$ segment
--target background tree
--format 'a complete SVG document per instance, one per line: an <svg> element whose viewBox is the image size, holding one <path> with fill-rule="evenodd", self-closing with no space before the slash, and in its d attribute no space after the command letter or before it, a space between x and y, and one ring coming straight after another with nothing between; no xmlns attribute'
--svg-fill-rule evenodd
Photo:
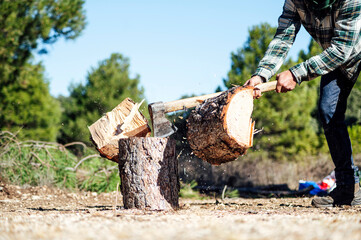
<svg viewBox="0 0 361 240"><path fill-rule="evenodd" d="M253 149L263 151L269 157L280 160L292 159L298 156L303 156L314 153L321 147L321 140L318 134L318 126L317 121L314 115L317 104L317 80L303 83L293 91L286 94L267 93L259 100L255 102L253 117L256 121L256 128L263 128L262 132L255 136L255 145ZM276 31L276 29L267 24L261 24L250 29L248 39L244 47L231 55L232 62L231 69L228 74L228 79L224 80L225 87L231 87L233 84L240 85L250 78L256 69ZM291 59L287 59L279 71L283 71L288 69L296 63ZM301 55L306 57L307 54L303 52L299 57L298 62L303 61ZM310 44L309 53L313 51L314 44Z"/></svg>
<svg viewBox="0 0 361 240"><path fill-rule="evenodd" d="M74 84L69 88L70 97L60 97L64 112L63 117L59 140L60 142L81 141L89 143L89 139L90 135L87 127L97 120L105 113L111 110L127 97L131 97L134 101L139 102L144 98L144 91L142 87L139 87L139 75L132 78L129 75L129 60L120 54L112 54L109 59L105 59L99 63L98 67L92 68L87 77L85 84ZM144 103L143 108L147 105Z"/></svg>
<svg viewBox="0 0 361 240"><path fill-rule="evenodd" d="M223 80L225 86L228 88L232 87L232 85L238 85L245 82L256 70L259 63L263 57L266 50L273 37L276 32L276 27L271 27L268 23L264 23L257 26L252 27L249 31L249 36L243 48L238 49L236 53L231 52L231 68L228 74L228 79Z"/></svg>
<svg viewBox="0 0 361 240"><path fill-rule="evenodd" d="M347 124L353 146L353 150L355 154L359 154L361 151L361 139L360 135L361 131L361 103L359 100L361 97L361 79L360 81L361 76L359 76L352 90L347 104L346 119L346 124ZM305 51L300 51L299 56L299 61L303 61L322 52L322 48L313 40L311 40L308 53L303 52ZM327 144L325 141L322 126L318 120L319 125L319 129L318 134L322 140L321 142L323 147L327 152ZM315 86L313 87L318 87L318 80L309 82ZM316 108L313 114L314 118L318 118L318 114Z"/></svg>
<svg viewBox="0 0 361 240"><path fill-rule="evenodd" d="M59 102L49 94L49 89L48 82L44 77L44 67L40 64L26 64L21 71L17 81L15 83L4 85L0 88L0 93L2 97L0 100L0 123L1 129L5 129L12 132L17 132L17 136L21 139L27 138L39 140L51 141L55 141L59 127L60 115L61 114Z"/></svg>
<svg viewBox="0 0 361 240"><path fill-rule="evenodd" d="M0 39L0 75L2 84L14 81L31 56L32 51L37 49L42 53L46 52L45 45L54 43L60 38L71 39L75 39L85 27L85 18L83 6L84 0L29 0L25 1L19 0L0 0L0 28L2 32ZM39 44L42 46L38 49Z"/></svg>
<svg viewBox="0 0 361 240"><path fill-rule="evenodd" d="M31 60L33 51L37 50L41 53L46 53L46 45L54 43L60 38L71 39L75 39L85 27L85 17L83 7L84 0L31 0L27 1L17 0L0 0L0 28L2 32L0 40L0 130L20 131L18 137L23 138L32 138L35 140L54 140L57 132L57 128L56 124L60 121L60 110L59 105L56 101L49 93L48 81L44 77L44 70L41 64L34 64Z"/></svg>
<svg viewBox="0 0 361 240"><path fill-rule="evenodd" d="M361 125L361 100L360 102L361 96L361 82L360 77L359 77L354 86L348 100L348 103L346 115L346 121L348 126L356 126Z"/></svg>

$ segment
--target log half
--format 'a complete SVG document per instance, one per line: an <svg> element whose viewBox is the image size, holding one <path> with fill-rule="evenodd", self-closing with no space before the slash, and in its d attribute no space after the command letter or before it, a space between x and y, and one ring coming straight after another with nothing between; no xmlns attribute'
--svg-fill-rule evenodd
<svg viewBox="0 0 361 240"><path fill-rule="evenodd" d="M119 169L121 181L121 190L123 197L123 202L126 209L134 208L152 210L172 210L178 207L179 180L178 177L178 167L175 149L175 141L169 138L137 137L132 137L119 140Z"/></svg>
<svg viewBox="0 0 361 240"><path fill-rule="evenodd" d="M253 142L254 122L252 122L251 116L253 109L253 97L254 87L236 87L227 91L216 97L208 99L193 110L190 115L187 121L187 139L195 155L204 160L214 165L218 165L235 160L240 156L245 154L248 148L252 146Z"/></svg>
<svg viewBox="0 0 361 240"><path fill-rule="evenodd" d="M122 138L127 138L131 136L141 137L150 136L151 131L147 121L143 114L138 110L141 104L134 102L131 98L126 98L110 112L107 113L89 127L88 127L91 134L91 139L101 156L118 163L118 140Z"/></svg>

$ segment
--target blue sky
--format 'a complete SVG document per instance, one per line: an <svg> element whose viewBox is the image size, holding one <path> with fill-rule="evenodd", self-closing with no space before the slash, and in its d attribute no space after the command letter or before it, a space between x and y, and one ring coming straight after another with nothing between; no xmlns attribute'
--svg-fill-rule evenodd
<svg viewBox="0 0 361 240"><path fill-rule="evenodd" d="M226 0L222 1L210 0L147 0L88 0L85 4L88 25L80 37L74 41L65 41L61 40L49 47L49 53L35 58L42 61L46 69L46 75L50 83L50 91L53 96L68 95L68 88L71 83L84 82L87 74L92 68L97 66L99 61L106 59L113 53L120 53L129 58L131 75L139 74L141 83L145 90L145 95L148 102L176 100L185 94L205 94L214 92L217 86L222 85L222 80L230 69L230 53L243 46L248 36L248 29L265 21L276 27L278 18L281 13L284 0ZM298 51L307 47L310 37L302 29L289 56L295 56Z"/></svg>

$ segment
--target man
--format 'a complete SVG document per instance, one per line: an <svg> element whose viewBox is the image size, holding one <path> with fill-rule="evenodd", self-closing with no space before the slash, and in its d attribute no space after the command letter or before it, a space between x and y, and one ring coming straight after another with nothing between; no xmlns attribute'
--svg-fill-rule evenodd
<svg viewBox="0 0 361 240"><path fill-rule="evenodd" d="M317 197L312 200L312 205L319 207L329 207L341 205L361 205L361 193L359 185L359 180L356 174L358 170L353 161L351 144L344 120L348 97L361 69L361 0L286 0L283 8L283 12L279 19L279 24L276 34L252 78L247 81L245 85L255 86L270 79L280 67L286 56L302 24L314 39L325 50L320 54L312 57L306 61L295 66L277 75L277 82L276 92L281 93L293 90L297 84L321 76L320 90L319 111L322 123L332 159L335 165L336 181L337 187L326 197ZM255 98L261 97L260 91L255 91Z"/></svg>

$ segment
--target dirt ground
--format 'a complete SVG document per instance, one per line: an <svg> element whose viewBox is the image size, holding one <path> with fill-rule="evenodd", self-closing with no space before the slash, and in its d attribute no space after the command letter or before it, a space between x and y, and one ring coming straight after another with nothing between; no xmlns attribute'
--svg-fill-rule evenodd
<svg viewBox="0 0 361 240"><path fill-rule="evenodd" d="M311 198L295 198L227 199L221 204L214 199L202 200L194 200L180 199L180 209L172 212L162 212L131 210L122 209L121 196L115 192L99 194L87 192L74 193L46 187L40 187L22 188L14 186L0 186L0 239L144 239L176 239L264 239L323 239L341 239L345 240L354 239L361 239L361 207L352 207L320 209L312 208L310 204Z"/></svg>

